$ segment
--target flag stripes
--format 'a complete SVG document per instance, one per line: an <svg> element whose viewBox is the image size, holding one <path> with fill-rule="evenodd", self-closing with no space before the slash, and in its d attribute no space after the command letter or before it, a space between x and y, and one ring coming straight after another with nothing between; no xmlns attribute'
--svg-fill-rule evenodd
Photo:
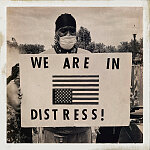
<svg viewBox="0 0 150 150"><path fill-rule="evenodd" d="M72 100L98 100L98 98L89 98L87 97L83 98L80 97L76 98L72 98Z"/></svg>
<svg viewBox="0 0 150 150"><path fill-rule="evenodd" d="M99 93L72 93L72 95L99 95Z"/></svg>
<svg viewBox="0 0 150 150"><path fill-rule="evenodd" d="M99 80L95 79L96 80L92 79L94 80L52 80L52 82L99 82Z"/></svg>
<svg viewBox="0 0 150 150"><path fill-rule="evenodd" d="M53 75L52 78L53 96L53 104L82 104L80 105L86 104L95 105L99 104L99 75ZM81 82L83 83L80 83Z"/></svg>
<svg viewBox="0 0 150 150"><path fill-rule="evenodd" d="M99 89L95 89L94 88L90 89L73 89L73 91L99 91Z"/></svg>
<svg viewBox="0 0 150 150"><path fill-rule="evenodd" d="M99 86L99 84L53 84L54 87L59 86L59 87L72 86L87 86L85 87L90 86Z"/></svg>
<svg viewBox="0 0 150 150"><path fill-rule="evenodd" d="M98 105L100 103L96 102L85 102L87 103L83 102L72 102L72 104L79 105L89 105L87 104L92 105Z"/></svg>
<svg viewBox="0 0 150 150"><path fill-rule="evenodd" d="M78 78L83 77L87 77L85 78L94 77L99 78L99 75L54 75L51 77L56 78L65 78L69 77L73 78L80 77Z"/></svg>

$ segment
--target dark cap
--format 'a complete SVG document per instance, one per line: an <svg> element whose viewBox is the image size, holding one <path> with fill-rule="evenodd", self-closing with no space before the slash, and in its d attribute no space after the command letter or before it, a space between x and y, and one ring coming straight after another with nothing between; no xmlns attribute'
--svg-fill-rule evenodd
<svg viewBox="0 0 150 150"><path fill-rule="evenodd" d="M57 18L56 23L55 21L56 27L55 32L59 29L66 26L71 26L76 28L76 22L74 18L71 14L65 14L67 13L63 14Z"/></svg>

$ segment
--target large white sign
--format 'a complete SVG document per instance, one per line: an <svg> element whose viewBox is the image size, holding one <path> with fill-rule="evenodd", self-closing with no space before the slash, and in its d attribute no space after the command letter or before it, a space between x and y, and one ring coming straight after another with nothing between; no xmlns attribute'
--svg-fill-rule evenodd
<svg viewBox="0 0 150 150"><path fill-rule="evenodd" d="M105 54L92 54L88 55L76 54L47 55L43 54L35 55L21 55L20 60L20 67L21 89L23 93L23 97L21 107L21 111L22 127L52 127L75 126L124 126L129 125L130 111L130 95L131 73L132 58L131 53L107 53Z"/></svg>

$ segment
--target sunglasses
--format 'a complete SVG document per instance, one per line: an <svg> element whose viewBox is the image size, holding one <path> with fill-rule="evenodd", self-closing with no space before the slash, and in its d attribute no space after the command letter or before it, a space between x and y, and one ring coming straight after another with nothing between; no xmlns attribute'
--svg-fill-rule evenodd
<svg viewBox="0 0 150 150"><path fill-rule="evenodd" d="M58 34L60 37L65 36L68 34L69 31L69 34L73 36L76 35L76 28L68 26L69 27L63 27L58 30Z"/></svg>

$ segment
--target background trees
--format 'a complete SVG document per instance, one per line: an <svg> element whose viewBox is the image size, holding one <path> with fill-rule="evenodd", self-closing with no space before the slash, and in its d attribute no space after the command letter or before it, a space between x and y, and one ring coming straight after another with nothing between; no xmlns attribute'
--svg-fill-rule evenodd
<svg viewBox="0 0 150 150"><path fill-rule="evenodd" d="M19 53L24 54L38 54L44 51L45 51L44 46L45 45L35 44L18 44L16 41L16 39L14 43L14 41L10 42L12 41L7 41L7 46L11 48L14 48L19 50Z"/></svg>
<svg viewBox="0 0 150 150"><path fill-rule="evenodd" d="M78 47L89 51L93 53L104 53L121 52L132 52L132 60L133 64L142 64L143 62L143 38L134 41L132 38L130 42L120 42L120 44L116 47L112 45L108 45L108 46L103 43L99 42L100 43L96 43L93 41L92 40L90 33L90 32L87 28L81 27L77 33L77 43Z"/></svg>
<svg viewBox="0 0 150 150"><path fill-rule="evenodd" d="M44 51L44 45L34 44L35 45L31 44L20 44L19 47L20 51L22 51L23 53L23 51L27 54L38 54Z"/></svg>
<svg viewBox="0 0 150 150"><path fill-rule="evenodd" d="M89 30L81 26L77 34L77 36L78 46L83 49L87 49L86 48L89 44L91 42L91 38L90 31L87 31Z"/></svg>
<svg viewBox="0 0 150 150"><path fill-rule="evenodd" d="M143 38L139 39L140 40L135 40L131 39L131 41L130 42L124 41L120 42L120 44L116 47L112 45L105 45L105 44L100 42L96 43L93 40L92 42L92 38L90 32L87 28L81 26L78 32L77 33L77 45L78 47L89 51L92 53L105 53L122 52L132 52L132 63L135 64L143 64ZM44 46L45 45L35 44L18 44L14 37L13 39L12 37L12 41L7 41L7 45L11 48L12 47L18 48L20 53L31 54L37 54L42 52L45 51ZM131 37L132 38L132 34Z"/></svg>

